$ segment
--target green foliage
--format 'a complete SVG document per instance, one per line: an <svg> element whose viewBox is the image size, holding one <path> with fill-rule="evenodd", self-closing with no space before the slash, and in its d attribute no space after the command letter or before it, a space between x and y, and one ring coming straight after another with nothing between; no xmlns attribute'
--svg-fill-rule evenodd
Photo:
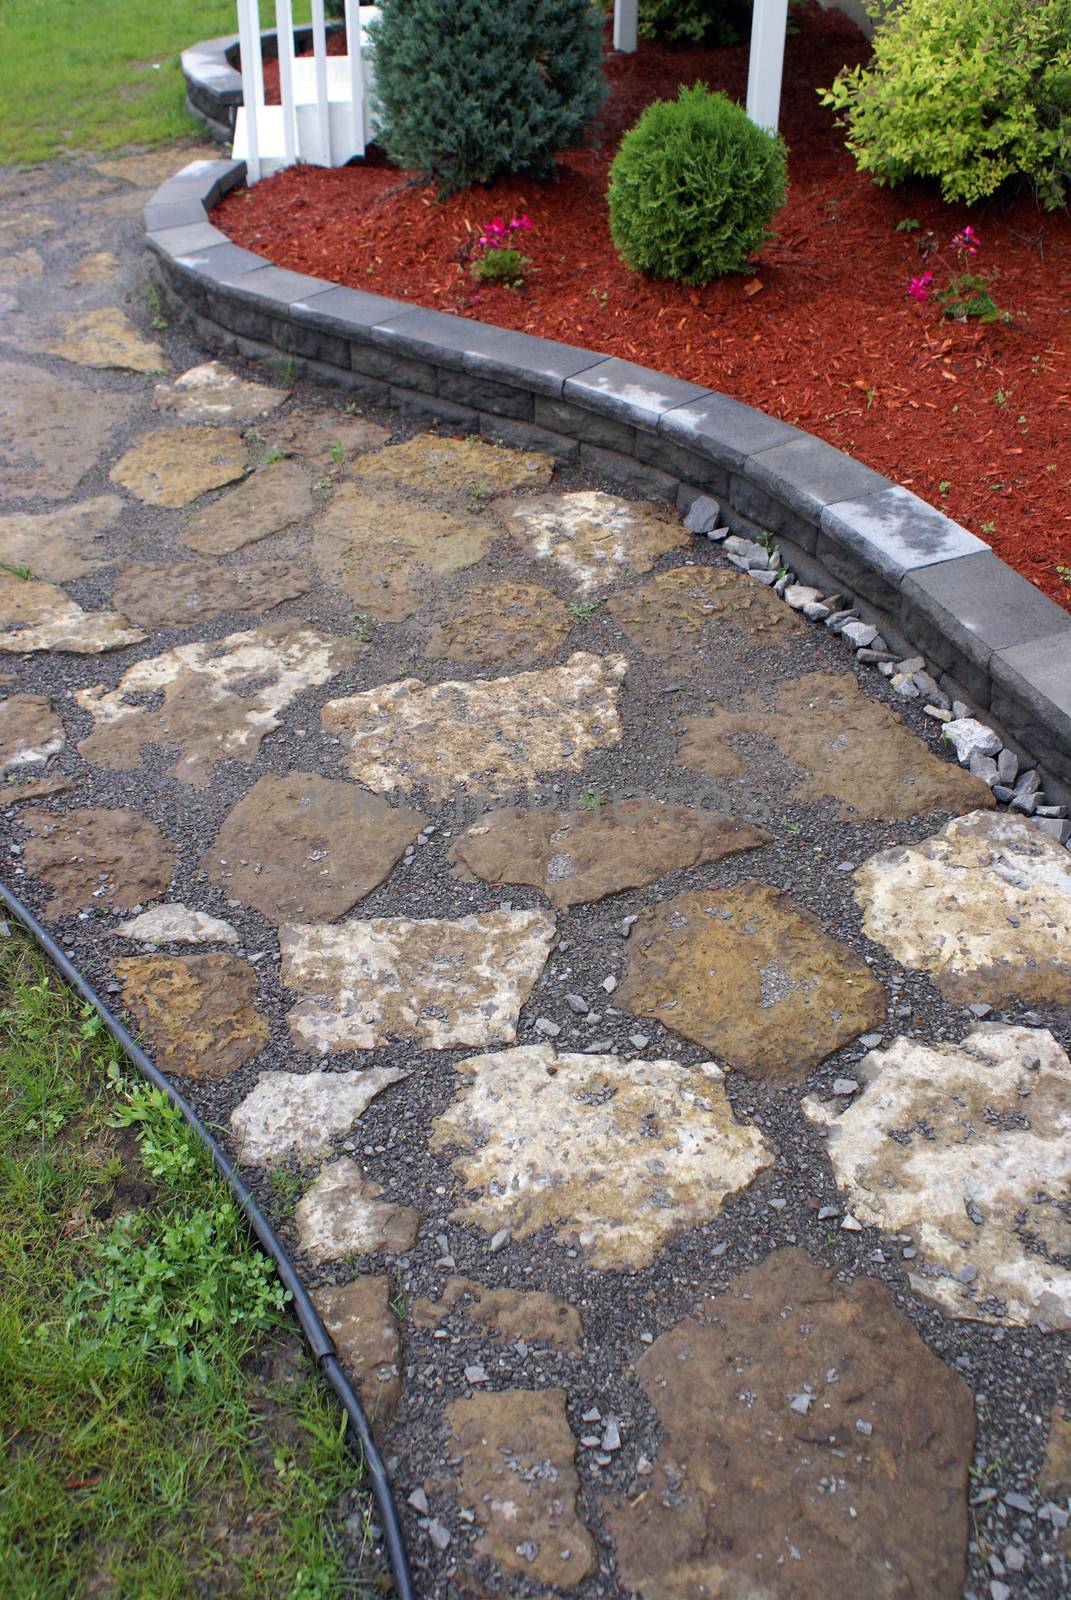
<svg viewBox="0 0 1071 1600"><path fill-rule="evenodd" d="M714 46L731 45L739 42L750 15L751 7L750 0L640 0L638 30L641 37L648 39L662 38L671 43L702 42Z"/></svg>
<svg viewBox="0 0 1071 1600"><path fill-rule="evenodd" d="M513 246L486 252L473 262L472 271L478 281L502 283L511 288L522 288L525 282L527 272L532 264L531 259Z"/></svg>
<svg viewBox="0 0 1071 1600"><path fill-rule="evenodd" d="M1002 309L996 301L991 290L992 278L981 274L962 272L950 279L946 287L935 292L935 298L942 306L945 315L956 320L974 319L984 323L991 323L1010 320L1010 314Z"/></svg>
<svg viewBox="0 0 1071 1600"><path fill-rule="evenodd" d="M844 71L820 98L838 111L856 162L881 184L894 184L912 176L938 179L945 201L971 203L995 192L1006 180L1023 175L1034 184L1042 202L1049 210L1063 203L1071 171L1071 0L905 0L876 27L873 65Z"/></svg>
<svg viewBox="0 0 1071 1600"><path fill-rule="evenodd" d="M589 0L414 0L382 0L380 19L372 25L376 56L376 96L382 121L378 139L394 163L434 177L443 195L511 173L551 174L557 152L576 143L604 100L599 19Z"/></svg>
<svg viewBox="0 0 1071 1600"><path fill-rule="evenodd" d="M653 102L623 139L613 164L608 194L611 234L620 253L631 268L694 286L724 274L746 270L750 256L770 237L769 222L787 195L787 152L782 139L757 127L740 107L702 83L680 89L678 101Z"/></svg>

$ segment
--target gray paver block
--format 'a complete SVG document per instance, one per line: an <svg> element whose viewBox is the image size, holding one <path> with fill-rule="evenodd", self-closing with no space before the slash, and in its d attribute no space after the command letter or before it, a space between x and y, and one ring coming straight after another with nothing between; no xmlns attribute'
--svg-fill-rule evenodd
<svg viewBox="0 0 1071 1600"><path fill-rule="evenodd" d="M760 452L806 436L798 429L728 396L712 392L666 411L659 419L659 431L666 437L709 457L721 466L739 470L747 459Z"/></svg>
<svg viewBox="0 0 1071 1600"><path fill-rule="evenodd" d="M616 418L620 421L653 431L657 430L662 413L710 393L701 387L616 358L602 361L566 381L563 392L565 397L589 405L594 410Z"/></svg>
<svg viewBox="0 0 1071 1600"><path fill-rule="evenodd" d="M987 550L989 546L904 487L891 484L873 494L828 505L821 515L821 530L833 544L839 545L885 577L893 588L898 588L907 571Z"/></svg>

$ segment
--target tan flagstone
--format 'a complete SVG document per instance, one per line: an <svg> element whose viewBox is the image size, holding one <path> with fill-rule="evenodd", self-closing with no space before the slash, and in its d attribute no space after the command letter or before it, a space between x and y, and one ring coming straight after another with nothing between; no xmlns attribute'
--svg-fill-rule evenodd
<svg viewBox="0 0 1071 1600"><path fill-rule="evenodd" d="M295 1217L301 1250L316 1265L376 1251L399 1254L413 1246L421 1219L416 1209L384 1199L382 1187L366 1177L353 1161L344 1157L323 1166L316 1180L296 1208Z"/></svg>
<svg viewBox="0 0 1071 1600"><path fill-rule="evenodd" d="M212 848L202 857L201 870L230 896L256 908L274 922L301 917L328 922L344 914L383 881L429 819L421 813L389 802L353 784L293 771L283 776L263 776L230 812Z"/></svg>
<svg viewBox="0 0 1071 1600"><path fill-rule="evenodd" d="M537 453L496 447L475 438L452 438L423 432L399 444L354 459L353 474L369 481L387 483L438 498L464 498L474 509L496 494L542 489L549 483L555 464L552 457Z"/></svg>
<svg viewBox="0 0 1071 1600"><path fill-rule="evenodd" d="M0 700L0 775L46 762L50 756L59 752L65 744L65 732L62 722L53 711L47 695L12 694Z"/></svg>
<svg viewBox="0 0 1071 1600"><path fill-rule="evenodd" d="M232 924L203 912L192 909L180 903L168 903L156 906L117 926L115 931L119 936L140 942L153 944L174 943L202 944L211 943L237 944L240 936Z"/></svg>
<svg viewBox="0 0 1071 1600"><path fill-rule="evenodd" d="M789 893L752 879L724 890L683 892L642 912L630 935L628 972L615 997L620 1006L642 1016L654 1016L678 1034L693 1039L731 1067L754 1077L796 1082L831 1053L885 1020L885 994L860 955L827 936L817 918L796 904Z"/></svg>
<svg viewBox="0 0 1071 1600"><path fill-rule="evenodd" d="M303 1162L330 1153L333 1138L346 1134L382 1090L409 1077L407 1071L381 1066L358 1071L298 1073L275 1071L261 1073L254 1088L231 1113L230 1125L241 1163L267 1167L293 1156Z"/></svg>
<svg viewBox="0 0 1071 1600"><path fill-rule="evenodd" d="M518 502L510 508L508 528L537 559L550 560L562 567L581 594L622 577L647 572L661 556L690 542L692 537L675 514L663 505L648 501L632 501L598 491L584 491L564 494L540 496Z"/></svg>
<svg viewBox="0 0 1071 1600"><path fill-rule="evenodd" d="M369 488L360 483L341 482L313 532L313 556L326 582L342 588L358 608L383 621L400 621L418 609L435 580L468 568L484 556L501 531L491 521L408 500L389 489Z"/></svg>
<svg viewBox="0 0 1071 1600"><path fill-rule="evenodd" d="M436 1121L429 1147L437 1151L457 1150L452 1163L466 1198L452 1214L492 1235L504 1226L519 1240L550 1227L559 1245L579 1248L595 1269L647 1267L670 1236L718 1216L728 1198L747 1187L777 1156L755 1128L734 1121L720 1069L711 1061L692 1068L670 1060L624 1060L616 1055L559 1054L547 1043L466 1058L457 1065L463 1081L459 1096Z"/></svg>
<svg viewBox="0 0 1071 1600"><path fill-rule="evenodd" d="M556 908L593 901L628 888L652 883L668 872L707 864L769 842L769 832L723 813L698 811L642 796L617 801L592 811L526 811L505 807L470 828L452 845L451 856L461 871L494 883L524 883L540 889Z"/></svg>
<svg viewBox="0 0 1071 1600"><path fill-rule="evenodd" d="M0 360L0 494L58 499L68 497L105 452L115 429L126 419L134 402L126 395L94 392L78 381L18 363Z"/></svg>
<svg viewBox="0 0 1071 1600"><path fill-rule="evenodd" d="M101 369L119 369L151 374L166 370L167 362L162 348L154 341L146 339L131 320L117 307L104 307L63 317L58 332L48 337L43 346L49 353L79 365Z"/></svg>
<svg viewBox="0 0 1071 1600"><path fill-rule="evenodd" d="M727 657L741 657L784 644L804 631L805 626L796 613L768 589L736 571L706 566L680 566L655 576L640 587L617 592L607 600L606 610L636 646L665 667L684 672L718 666Z"/></svg>
<svg viewBox="0 0 1071 1600"><path fill-rule="evenodd" d="M186 174L196 176L200 164L219 161L219 151L209 143L177 150L172 144L160 149L116 157L110 157L92 165L92 170L107 178L121 179L143 188L156 188L170 179Z"/></svg>
<svg viewBox="0 0 1071 1600"><path fill-rule="evenodd" d="M854 672L815 672L755 692L739 712L714 705L704 715L683 718L680 761L713 779L746 771L746 758L729 742L733 735L761 734L775 740L788 761L804 775L789 790L798 800L836 800L841 820L913 817L940 810L953 812L996 805L989 786L953 761L942 759L898 717L892 707L864 695Z"/></svg>
<svg viewBox="0 0 1071 1600"><path fill-rule="evenodd" d="M268 448L296 455L316 468L341 466L355 455L378 448L391 436L390 428L366 418L333 408L300 402L291 406L285 413L267 418L258 430Z"/></svg>
<svg viewBox="0 0 1071 1600"><path fill-rule="evenodd" d="M120 270L120 260L111 251L103 250L88 255L78 262L68 275L68 282L74 287L92 287L109 282Z"/></svg>
<svg viewBox="0 0 1071 1600"><path fill-rule="evenodd" d="M28 871L51 891L46 913L52 917L88 907L103 909L127 908L166 892L176 865L174 852L167 838L153 822L130 809L96 807L57 812L33 809L20 814L19 825L28 835L23 847L23 860Z"/></svg>
<svg viewBox="0 0 1071 1600"><path fill-rule="evenodd" d="M571 1590L595 1568L597 1550L576 1509L579 1482L574 1462L576 1446L566 1415L566 1393L562 1388L514 1389L472 1394L451 1402L446 1409L450 1456L460 1462L455 1490L459 1505L475 1509L478 1530L476 1552L493 1560L501 1571L522 1575L525 1580Z"/></svg>
<svg viewBox="0 0 1071 1600"><path fill-rule="evenodd" d="M15 250L25 246L26 241L39 239L48 234L53 233L61 226L60 219L41 211L20 211L0 217L0 250Z"/></svg>
<svg viewBox="0 0 1071 1600"><path fill-rule="evenodd" d="M280 532L312 516L316 508L309 477L298 464L288 461L279 461L259 467L235 488L229 490L218 499L196 509L179 531L178 537L187 547L204 556L226 555Z"/></svg>
<svg viewBox="0 0 1071 1600"><path fill-rule="evenodd" d="M654 1470L607 1506L621 1587L648 1600L694 1600L701 1595L736 1600L909 1600L959 1600L966 1575L967 1493L975 1432L973 1395L964 1380L928 1348L881 1283L866 1277L844 1284L800 1251L786 1248L745 1273L650 1347L636 1363L636 1374L657 1414L661 1442Z"/></svg>
<svg viewBox="0 0 1071 1600"><path fill-rule="evenodd" d="M207 1080L219 1080L259 1053L270 1041L269 1027L255 1009L256 972L248 962L233 954L201 954L186 956L141 956L119 959L113 967L122 984L124 1002L135 1018L149 1053L162 1071Z"/></svg>
<svg viewBox="0 0 1071 1600"><path fill-rule="evenodd" d="M311 579L298 563L280 560L265 560L230 566L195 561L175 562L165 566L136 563L124 564L114 586L111 601L127 616L147 627L186 627L229 612L265 612L306 592L311 586Z"/></svg>
<svg viewBox="0 0 1071 1600"><path fill-rule="evenodd" d="M472 662L485 666L526 666L557 650L569 635L574 623L563 602L550 591L530 583L484 581L439 603L436 618L428 634L423 654L432 659L442 658Z"/></svg>
<svg viewBox="0 0 1071 1600"><path fill-rule="evenodd" d="M316 1289L310 1295L332 1340L359 1393L363 1409L378 1433L390 1423L401 1395L402 1352L399 1328L390 1304L394 1291L388 1276L362 1275L341 1286Z"/></svg>
<svg viewBox="0 0 1071 1600"><path fill-rule="evenodd" d="M458 1308L468 1321L498 1343L512 1343L519 1339L530 1345L548 1344L573 1353L579 1353L582 1329L579 1311L560 1296L540 1291L519 1291L508 1287L489 1288L468 1278L451 1276L447 1280L439 1303L425 1296L414 1301L411 1313L413 1325L418 1328L437 1328Z"/></svg>
<svg viewBox="0 0 1071 1600"><path fill-rule="evenodd" d="M324 731L340 735L344 762L352 777L383 793L420 786L443 795L456 788L503 793L544 773L582 770L591 752L618 744L621 734L616 698L628 663L619 655L600 657L578 651L561 666L524 672L503 678L470 682L448 681L429 686L414 678L393 682L356 695L328 702L321 711Z"/></svg>
<svg viewBox="0 0 1071 1600"><path fill-rule="evenodd" d="M0 651L18 653L59 650L77 654L99 654L139 642L147 636L139 629L131 626L116 612L86 612L55 585L42 580L21 578L0 570Z"/></svg>
<svg viewBox="0 0 1071 1600"><path fill-rule="evenodd" d="M1071 1499L1071 1417L1065 1417L1055 1405L1050 1416L1048 1441L1044 1462L1038 1478L1038 1487L1041 1493L1052 1499L1065 1500Z"/></svg>
<svg viewBox="0 0 1071 1600"><path fill-rule="evenodd" d="M10 777L3 790L3 799L5 806L10 807L41 800L50 799L60 794L72 791L76 785L69 779L58 775L38 778L31 778L27 781L17 781L15 777Z"/></svg>
<svg viewBox="0 0 1071 1600"><path fill-rule="evenodd" d="M11 282L41 278L44 268L43 259L38 251L31 246L22 250L14 252L0 258L0 281Z"/></svg>
<svg viewBox="0 0 1071 1600"><path fill-rule="evenodd" d="M555 927L553 915L538 911L498 911L448 920L382 917L334 926L294 924L280 928L281 983L305 997L286 1015L291 1034L298 1047L321 1053L370 1049L398 1038L409 1039L430 1051L513 1041L518 1017L546 963Z"/></svg>
<svg viewBox="0 0 1071 1600"><path fill-rule="evenodd" d="M177 779L203 789L211 780L214 763L229 759L249 764L256 759L263 739L279 725L282 713L303 691L320 686L357 659L365 647L356 641L324 635L298 623L280 622L212 641L185 644L129 667L114 690L100 684L75 692L76 703L93 716L94 730L77 746L85 759L98 765L127 770L139 766L143 744L154 743L167 752L175 752L171 770ZM138 703L137 696L163 694L156 706Z"/></svg>
<svg viewBox="0 0 1071 1600"><path fill-rule="evenodd" d="M248 423L272 411L289 397L289 391L244 380L221 362L213 360L189 369L169 383L156 385L153 394L153 403L157 410L174 415L183 422L215 422Z"/></svg>
<svg viewBox="0 0 1071 1600"><path fill-rule="evenodd" d="M152 429L142 434L137 442L111 469L110 478L147 504L173 508L185 506L204 493L243 477L247 469L246 449L240 434L234 428L188 425L177 427Z"/></svg>
<svg viewBox="0 0 1071 1600"><path fill-rule="evenodd" d="M117 495L102 495L72 505L37 514L14 513L0 516L0 560L9 567L27 567L33 577L59 582L79 577L109 564L108 558L94 547L97 540L117 524L123 507L123 501Z"/></svg>
<svg viewBox="0 0 1071 1600"><path fill-rule="evenodd" d="M976 811L948 823L940 832L917 844L894 847L869 858L855 873L855 891L867 936L886 947L906 967L928 971L944 996L955 1004L998 1003L1012 998L1071 1003L1071 854L1031 820L1004 813Z"/></svg>
<svg viewBox="0 0 1071 1600"><path fill-rule="evenodd" d="M848 1190L854 1215L887 1231L910 1233L919 1254L909 1275L912 1287L951 1315L1020 1326L1035 1322L1071 1329L1071 1270L1050 1259L1071 1243L1071 1062L1049 1031L985 1023L976 1025L960 1044L933 1044L898 1036L884 1051L873 1050L852 1070L864 1091L845 1108L811 1097L802 1106L809 1118L828 1130L827 1149L839 1185ZM1062 1242L1045 1236L1052 1229L1063 1229Z"/></svg>

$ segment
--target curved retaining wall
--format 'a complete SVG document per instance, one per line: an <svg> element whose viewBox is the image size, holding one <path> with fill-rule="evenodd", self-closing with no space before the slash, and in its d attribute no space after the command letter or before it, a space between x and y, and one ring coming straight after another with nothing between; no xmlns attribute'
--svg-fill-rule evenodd
<svg viewBox="0 0 1071 1600"><path fill-rule="evenodd" d="M240 58L240 38L237 33L199 42L181 52L181 68L185 79L187 103L190 110L203 121L216 142L230 144L233 134L237 109L243 102L242 80L238 65ZM308 25L295 27L293 31L295 50L300 53L312 47L312 27ZM265 30L261 36L264 56L271 60L278 56L277 30ZM340 28L341 22L327 23L328 37Z"/></svg>
<svg viewBox="0 0 1071 1600"><path fill-rule="evenodd" d="M711 390L600 354L336 285L281 269L232 242L209 222L207 210L245 178L244 162L193 162L157 191L143 213L146 232L166 289L182 304L209 345L253 358L284 358L293 374L326 383L368 403L388 406L515 446L535 447L652 497L673 499L683 511L700 492L716 497L732 530L757 537L767 530L777 535L789 564L803 581L850 594L893 647L924 654L947 693L971 703L1065 792L1071 783L1071 616L1003 562L978 538L915 495L812 435Z"/></svg>

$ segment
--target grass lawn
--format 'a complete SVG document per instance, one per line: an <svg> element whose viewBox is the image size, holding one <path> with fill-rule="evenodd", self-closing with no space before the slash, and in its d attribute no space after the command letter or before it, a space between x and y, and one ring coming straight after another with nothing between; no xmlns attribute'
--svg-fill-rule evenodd
<svg viewBox="0 0 1071 1600"><path fill-rule="evenodd" d="M39 0L0 0L0 164L23 164L78 152L115 150L133 143L151 145L193 134L202 126L187 113L179 59L181 49L204 38L237 31L235 0ZM294 8L296 20L308 20L308 4L299 2ZM264 7L265 26L275 19L272 6Z"/></svg>
<svg viewBox="0 0 1071 1600"><path fill-rule="evenodd" d="M21 933L0 939L0 1549L4 1600L173 1600L207 1594L227 1600L326 1600L367 1592L375 1574L345 1562L331 1529L343 1517L364 1517L358 1470L343 1443L341 1413L321 1387L290 1320L270 1262L257 1251L203 1152L162 1096L125 1077L120 1057L94 1016L54 977Z"/></svg>

